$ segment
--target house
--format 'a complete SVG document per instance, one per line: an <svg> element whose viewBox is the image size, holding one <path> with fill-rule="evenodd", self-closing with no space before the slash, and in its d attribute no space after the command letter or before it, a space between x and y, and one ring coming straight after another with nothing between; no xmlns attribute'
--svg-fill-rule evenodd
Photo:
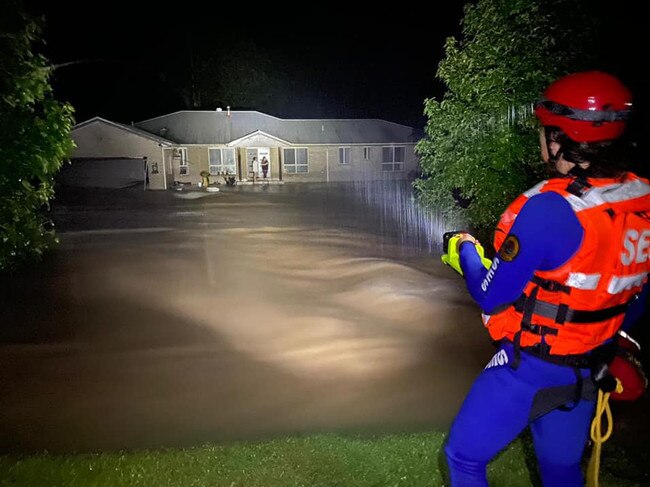
<svg viewBox="0 0 650 487"><path fill-rule="evenodd" d="M244 182L253 181L253 169L260 169L252 160L261 161L264 157L269 163L267 178L270 182L323 182L411 178L420 168L413 148L424 133L407 126L378 119L282 119L256 111L217 111L181 111L142 121L130 126L113 122L97 117L75 126L71 134L78 147L73 154L73 166L76 158L104 160L108 158L123 158L144 161L146 170L144 177L149 189L163 189L180 184L197 185L202 182L201 172L208 171L212 182L225 176ZM263 177L260 171L257 178Z"/></svg>

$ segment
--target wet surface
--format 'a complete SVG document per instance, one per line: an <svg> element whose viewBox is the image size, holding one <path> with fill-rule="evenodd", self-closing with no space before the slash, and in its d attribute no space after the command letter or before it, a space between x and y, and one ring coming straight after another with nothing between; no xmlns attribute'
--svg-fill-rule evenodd
<svg viewBox="0 0 650 487"><path fill-rule="evenodd" d="M233 189L214 194L182 192L88 191L60 195L53 211L62 244L36 269L0 282L4 313L0 329L0 445L2 451L84 451L186 445L305 432L426 430L450 422L472 381L494 351L461 279L430 254L443 230L442 223L416 215L410 224L388 214L398 203L381 206L352 186L285 186Z"/></svg>

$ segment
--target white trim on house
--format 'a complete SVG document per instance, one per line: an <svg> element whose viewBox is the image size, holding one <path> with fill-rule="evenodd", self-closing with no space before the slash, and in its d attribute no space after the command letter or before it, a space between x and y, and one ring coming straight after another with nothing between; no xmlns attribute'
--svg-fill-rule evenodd
<svg viewBox="0 0 650 487"><path fill-rule="evenodd" d="M166 148L162 145L160 145L161 153L162 170L163 180L163 188L167 190L167 169L165 159L165 150L170 150L170 148Z"/></svg>
<svg viewBox="0 0 650 487"><path fill-rule="evenodd" d="M225 144L228 147L244 147L243 143L257 136L261 136L266 137L279 143L285 145L295 145L287 141L262 131L259 129L239 138L231 141Z"/></svg>
<svg viewBox="0 0 650 487"><path fill-rule="evenodd" d="M370 143L366 142L362 143L351 143L345 142L343 146L341 143L331 142L324 143L305 143L295 144L295 146L306 147L321 147L325 146L330 147L343 147L341 146L350 147L372 147L395 146L407 146L411 145L415 146L416 142L411 143L399 142L378 142ZM288 145L294 146L294 144L290 144Z"/></svg>
<svg viewBox="0 0 650 487"><path fill-rule="evenodd" d="M282 141L284 145L280 147L329 147L333 148L344 147L368 147L372 148L377 147L415 147L416 143L395 142L357 143L304 143L296 144L286 141ZM210 143L198 143L200 144L186 143L181 144L168 141L169 147L215 147L234 148L230 145L235 141L226 144ZM237 147L242 148L253 147L242 145ZM276 137L270 136L277 140L281 140Z"/></svg>
<svg viewBox="0 0 650 487"><path fill-rule="evenodd" d="M305 122L312 122L316 121L329 122L345 122L350 121L355 122L361 120L379 121L407 128L412 129L413 127L388 120L376 118L363 119L353 118L310 119L282 118L278 117L262 112L255 110L230 110L231 116L238 113L256 113L273 119L282 121ZM189 112L194 113L221 113L225 114L228 112L213 110L178 110L178 111L139 121L138 124L142 124L181 113Z"/></svg>
<svg viewBox="0 0 650 487"><path fill-rule="evenodd" d="M352 143L346 143L344 144L331 142L325 143L302 143L296 144L282 140L282 143L289 147L358 147L367 147L402 146L407 147L416 145L416 143L394 142ZM189 143L185 143L181 144L177 143L168 142L172 145L169 146L180 147L217 147L221 146L226 147L232 147L231 145L234 141L224 144L212 143L201 143L197 144ZM253 147L249 146L241 145L240 148ZM277 140L281 140L276 137L270 136Z"/></svg>
<svg viewBox="0 0 650 487"><path fill-rule="evenodd" d="M102 117L97 116L73 126L72 131L79 129L96 122L104 123L106 124L131 133L138 136L152 140L166 146L171 146L175 144L164 137L159 137L144 130L138 128L101 118Z"/></svg>

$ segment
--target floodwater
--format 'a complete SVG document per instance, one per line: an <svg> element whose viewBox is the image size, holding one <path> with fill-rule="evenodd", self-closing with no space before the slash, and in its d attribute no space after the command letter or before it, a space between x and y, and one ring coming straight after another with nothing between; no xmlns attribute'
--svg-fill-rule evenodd
<svg viewBox="0 0 650 487"><path fill-rule="evenodd" d="M438 241L446 226L433 215L416 210L406 186L294 185L224 188L220 193L89 190L59 195L52 213L59 229L60 245L36 270L0 282L4 302L0 341L0 451L87 451L200 444L209 441L225 441L327 431L372 431L425 430L449 423L473 380L494 351L461 279L438 261Z"/></svg>

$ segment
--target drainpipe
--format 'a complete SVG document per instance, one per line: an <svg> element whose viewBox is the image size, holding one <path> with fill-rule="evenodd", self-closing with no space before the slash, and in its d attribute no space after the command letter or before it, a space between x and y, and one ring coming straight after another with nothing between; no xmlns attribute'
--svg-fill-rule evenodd
<svg viewBox="0 0 650 487"><path fill-rule="evenodd" d="M330 148L326 147L326 182L328 183L330 182L329 171L329 149Z"/></svg>
<svg viewBox="0 0 650 487"><path fill-rule="evenodd" d="M161 149L162 170L163 177L163 181L164 189L168 189L167 187L166 168L164 152L164 148L161 143L160 145Z"/></svg>

